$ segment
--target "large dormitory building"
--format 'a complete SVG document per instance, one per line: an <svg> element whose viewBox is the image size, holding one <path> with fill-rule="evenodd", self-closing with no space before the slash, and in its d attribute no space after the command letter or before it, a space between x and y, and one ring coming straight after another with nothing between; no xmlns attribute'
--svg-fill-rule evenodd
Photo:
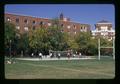
<svg viewBox="0 0 120 84"><path fill-rule="evenodd" d="M74 35L80 32L91 32L93 36L93 37L100 36L98 35L105 37L109 39L111 39L115 36L115 32L112 28L112 24L110 22L102 20L95 24L95 30L91 30L91 28L90 24L84 24L76 22L70 20L70 18L68 18L64 17L62 13L61 13L59 17L59 25L64 28L63 29L62 31L65 32L67 32L72 35ZM5 13L5 21L7 21L13 23L15 25L16 29L18 29L20 33L29 32L30 29L34 30L38 28L42 28L41 27L42 24L42 27L47 28L51 26L52 24L52 19L44 18L35 17L22 15L11 14Z"/></svg>
<svg viewBox="0 0 120 84"><path fill-rule="evenodd" d="M52 25L52 19L45 18L41 18L28 16L20 15L10 14L6 13L5 16L5 21L8 21L14 24L18 30L22 33L29 31L29 30L31 27L34 31L36 28L40 28L42 24L44 28L47 28ZM62 28L63 26L63 31L66 32L70 33L71 34L76 34L81 31L86 31L84 32L89 31L90 31L90 25L88 24L83 24L75 22L70 21L70 19L68 18L64 18L63 14L61 12L59 19L59 23Z"/></svg>

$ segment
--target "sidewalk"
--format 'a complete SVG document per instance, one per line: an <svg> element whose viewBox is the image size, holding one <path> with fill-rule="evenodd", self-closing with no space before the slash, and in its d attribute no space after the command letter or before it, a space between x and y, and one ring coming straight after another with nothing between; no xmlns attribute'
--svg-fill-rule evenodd
<svg viewBox="0 0 120 84"><path fill-rule="evenodd" d="M96 59L94 58L89 57L83 58L73 58L67 59L69 58L63 58L63 57L59 59L57 58L41 58L43 59L37 58L17 58L15 59L22 60L28 60L35 61L39 61L42 60L40 61L45 60L79 60L92 59Z"/></svg>

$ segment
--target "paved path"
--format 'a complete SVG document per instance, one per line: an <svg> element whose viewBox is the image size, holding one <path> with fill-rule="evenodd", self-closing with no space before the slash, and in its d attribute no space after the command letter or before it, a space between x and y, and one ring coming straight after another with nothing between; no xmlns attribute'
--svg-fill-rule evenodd
<svg viewBox="0 0 120 84"><path fill-rule="evenodd" d="M43 59L37 58L17 58L15 59L22 60L27 60L36 61L49 60L67 60L69 59L67 58L63 58L57 59L59 58L41 58ZM70 58L69 60L79 60L92 59L97 59L95 58L87 57L85 58Z"/></svg>

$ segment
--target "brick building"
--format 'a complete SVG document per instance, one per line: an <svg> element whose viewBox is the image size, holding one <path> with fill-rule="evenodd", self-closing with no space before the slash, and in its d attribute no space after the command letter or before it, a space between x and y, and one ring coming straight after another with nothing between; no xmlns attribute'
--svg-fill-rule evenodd
<svg viewBox="0 0 120 84"><path fill-rule="evenodd" d="M100 36L109 40L113 40L111 39L115 38L115 30L113 30L112 25L113 24L107 21L103 20L98 22L95 24L95 30L92 31L92 32L93 37L97 37Z"/></svg>
<svg viewBox="0 0 120 84"><path fill-rule="evenodd" d="M18 29L20 32L21 33L27 32L31 29L35 30L36 28L40 28L41 26L45 28L47 28L52 25L52 19L44 18L34 17L21 15L11 14L5 13L5 21L8 21L14 24L17 30ZM69 32L67 33L74 35L80 32L85 32L90 31L88 32L92 31L90 29L91 26L88 24L82 24L77 22L73 22L69 19L71 18L65 18L62 13L61 13L59 17L59 25L64 28L63 29L62 31L65 32Z"/></svg>

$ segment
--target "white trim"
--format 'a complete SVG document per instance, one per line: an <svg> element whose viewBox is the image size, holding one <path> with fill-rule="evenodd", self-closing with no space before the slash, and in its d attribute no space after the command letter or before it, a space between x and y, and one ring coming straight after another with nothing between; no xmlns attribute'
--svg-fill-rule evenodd
<svg viewBox="0 0 120 84"><path fill-rule="evenodd" d="M113 24L111 23L96 23L99 24Z"/></svg>

